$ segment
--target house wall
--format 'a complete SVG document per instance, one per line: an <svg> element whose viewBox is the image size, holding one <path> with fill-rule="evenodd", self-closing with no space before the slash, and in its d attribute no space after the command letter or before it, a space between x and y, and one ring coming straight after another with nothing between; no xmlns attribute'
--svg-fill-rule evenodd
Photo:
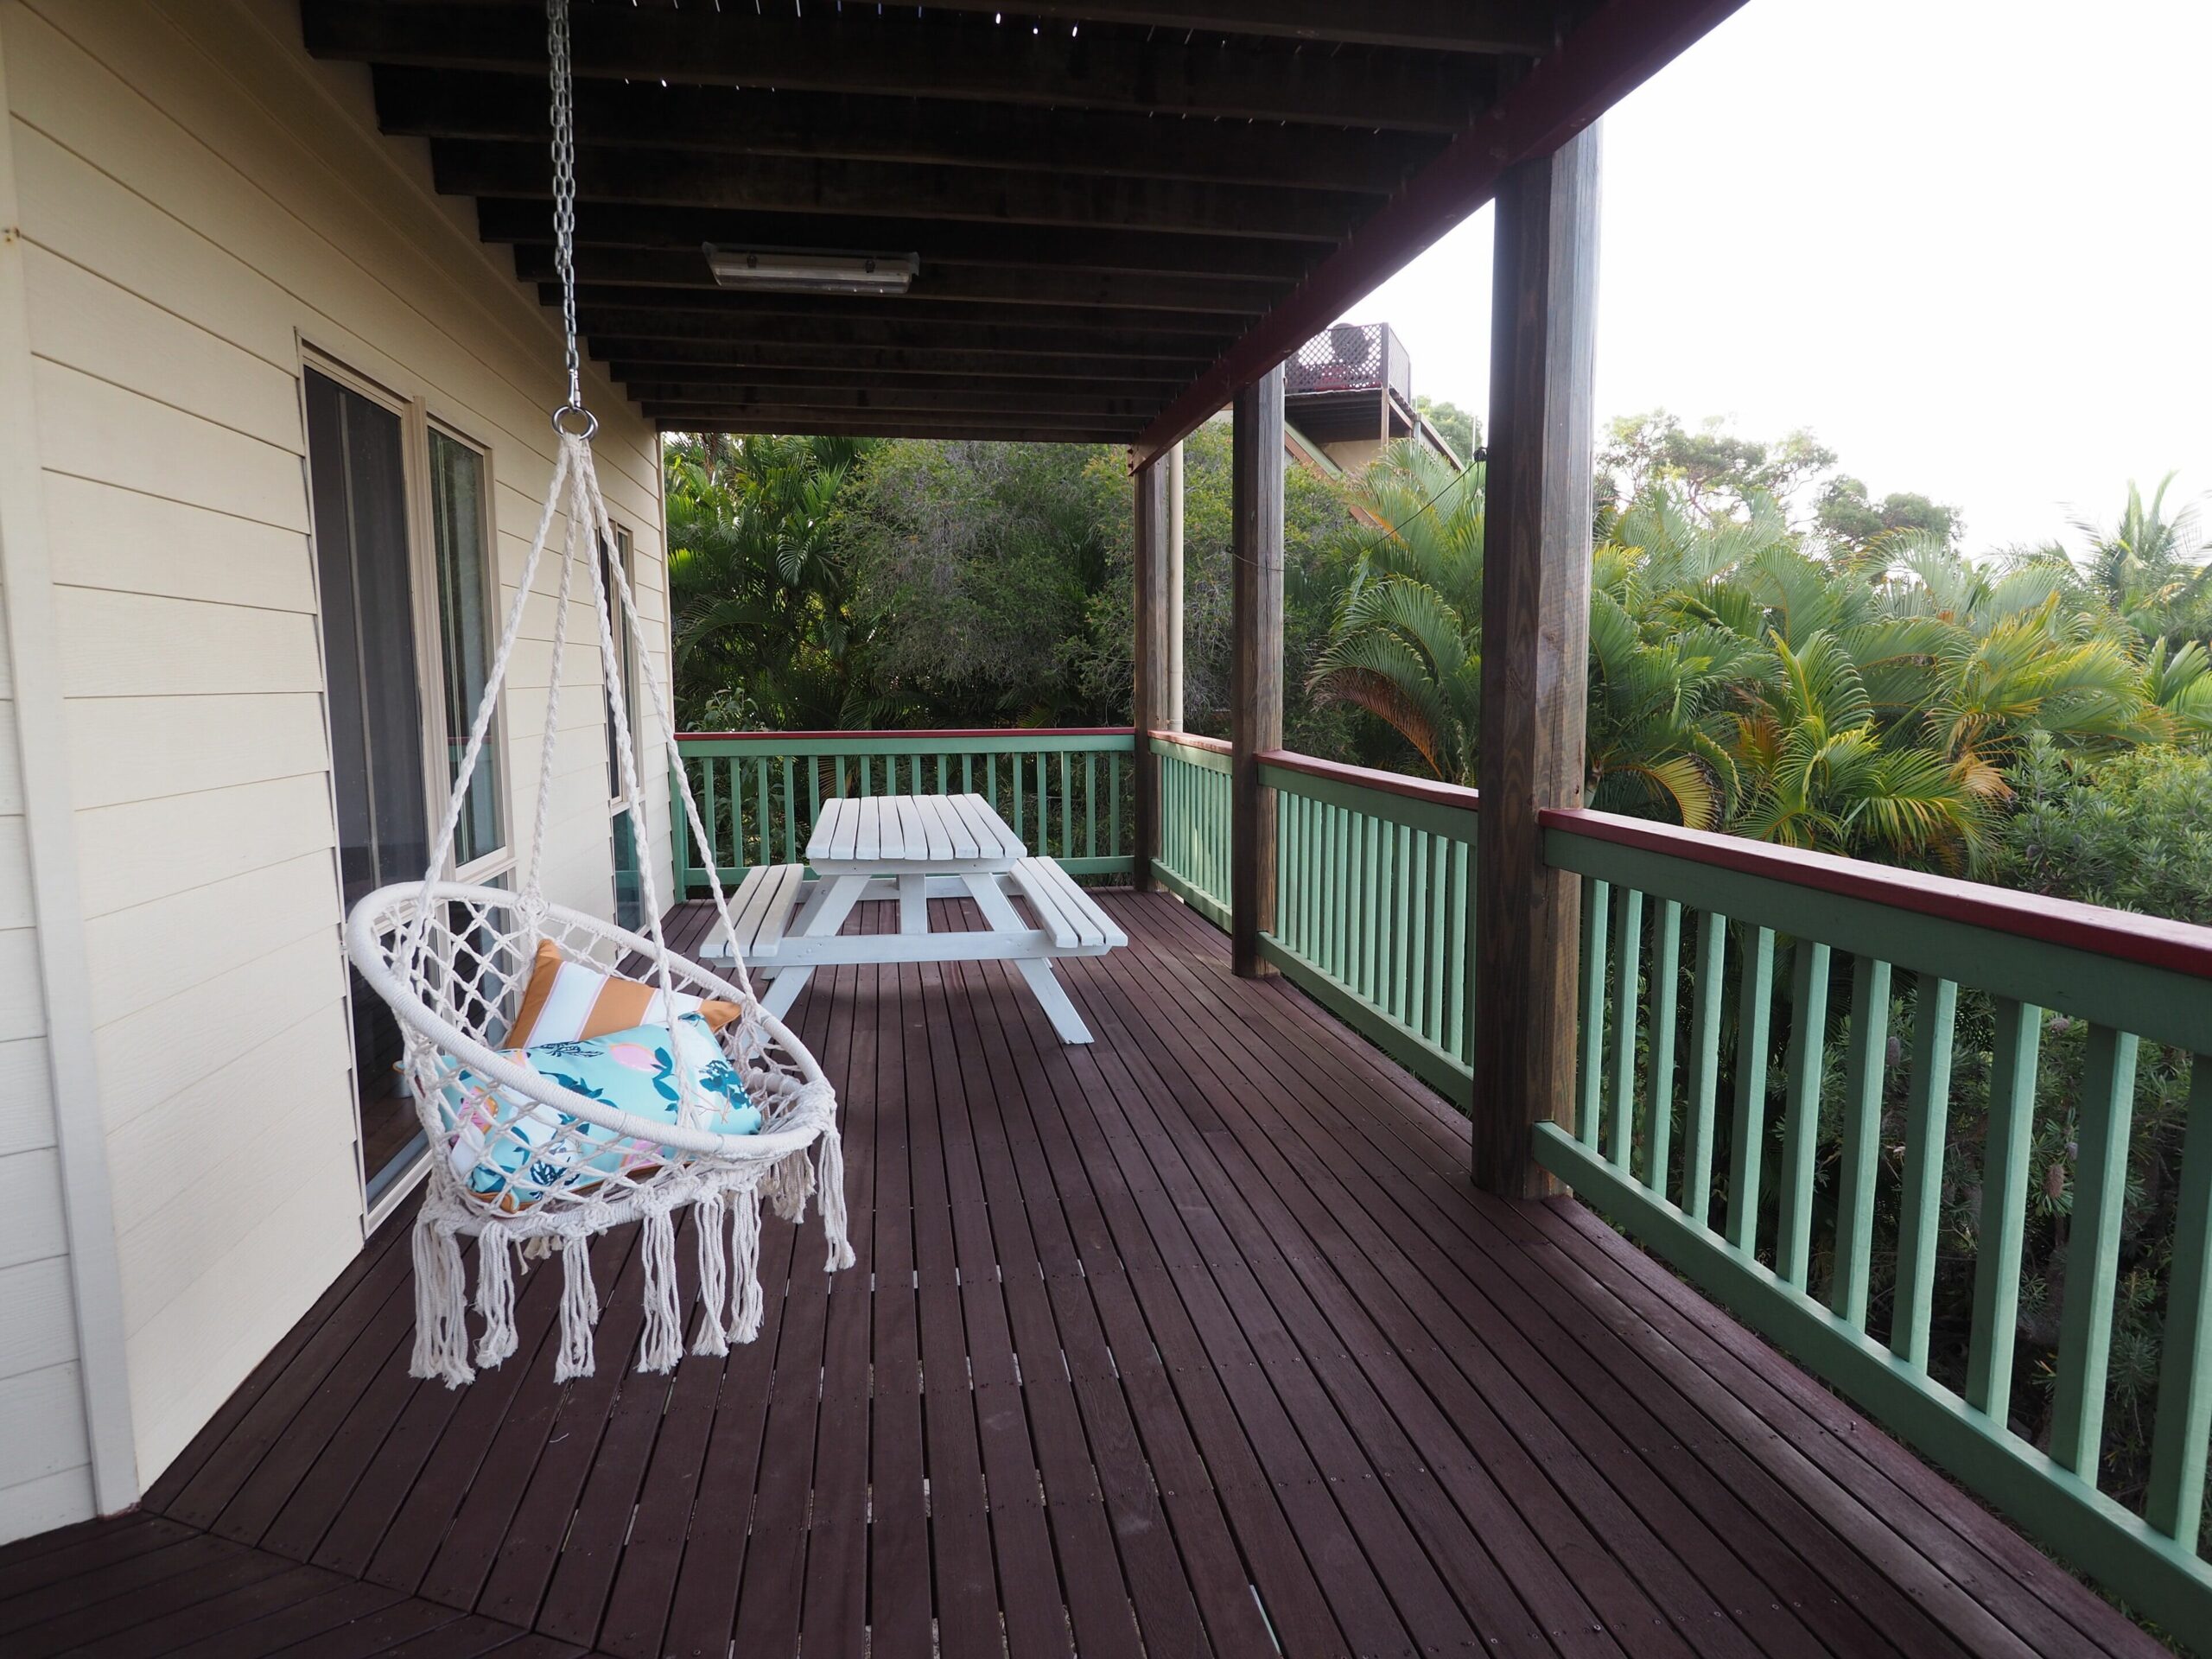
<svg viewBox="0 0 2212 1659"><path fill-rule="evenodd" d="M319 352L448 423L488 451L505 598L518 578L554 454L545 410L560 391L559 347L546 313L430 183L426 148L377 134L366 73L307 59L292 0L0 0L31 361L27 394L35 414L88 976L97 1102L110 1172L137 1479L151 1481L359 1248L362 1229L317 601L304 471L302 362ZM36 976L26 977L6 776L0 776L0 1332L54 1300L53 1253L28 1235L56 1187L44 1102L7 1080L37 1072ZM608 818L595 631L588 602L573 614L547 866L548 896L603 915L612 907ZM666 656L656 439L601 384L587 391L603 423L596 448L611 511L633 533L639 600ZM531 607L505 712L509 829L519 848L534 804L553 605ZM666 893L665 811L656 811L655 854ZM50 1339L46 1370L71 1357Z"/></svg>
<svg viewBox="0 0 2212 1659"><path fill-rule="evenodd" d="M0 1421L10 1425L0 1439L0 1538L38 1531L91 1512L92 1487L46 1033L16 734L13 677L4 634L0 634L0 687L8 694L0 712Z"/></svg>

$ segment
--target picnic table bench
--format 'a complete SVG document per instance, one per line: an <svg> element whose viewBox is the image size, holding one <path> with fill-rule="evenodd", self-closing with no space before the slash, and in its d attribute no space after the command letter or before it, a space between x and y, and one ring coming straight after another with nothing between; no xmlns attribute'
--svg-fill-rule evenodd
<svg viewBox="0 0 2212 1659"><path fill-rule="evenodd" d="M1057 957L1099 955L1128 944L1127 937L1099 905L1053 859L1033 856L985 798L975 794L848 797L824 803L807 846L807 863L760 866L750 869L730 901L736 950L751 971L772 982L762 1002L779 1018L793 1006L816 967L836 964L999 960L1013 963L1065 1042L1088 1043L1092 1038L1051 966ZM855 905L868 899L897 900L900 929L894 934L848 934L841 931ZM927 901L945 897L972 899L987 924L982 930L932 931ZM718 929L706 955L728 960L731 948ZM1031 926L1012 900L1025 899L1037 921Z"/></svg>

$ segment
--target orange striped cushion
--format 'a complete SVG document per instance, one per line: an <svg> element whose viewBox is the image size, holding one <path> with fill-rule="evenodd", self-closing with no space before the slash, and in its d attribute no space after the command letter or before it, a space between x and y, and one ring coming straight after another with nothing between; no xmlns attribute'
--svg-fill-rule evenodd
<svg viewBox="0 0 2212 1659"><path fill-rule="evenodd" d="M537 947L531 976L515 1020L501 1046L515 1049L547 1042L575 1041L667 1021L668 1014L657 986L610 974L564 957L554 942L544 940ZM734 1002L698 998L678 991L674 996L677 1015L696 1011L716 1032L738 1018L741 1011Z"/></svg>

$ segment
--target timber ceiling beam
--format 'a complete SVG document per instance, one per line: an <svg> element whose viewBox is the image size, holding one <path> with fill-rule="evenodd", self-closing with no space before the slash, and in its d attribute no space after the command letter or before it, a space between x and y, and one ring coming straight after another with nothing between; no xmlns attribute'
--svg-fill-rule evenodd
<svg viewBox="0 0 2212 1659"><path fill-rule="evenodd" d="M884 412L1009 411L1130 421L1141 424L1156 414L1166 399L1122 397L1050 390L965 386L938 391L915 391L895 385L854 387L740 386L696 384L677 381L640 381L625 386L632 398L659 406L734 409L806 409L827 413L834 410Z"/></svg>
<svg viewBox="0 0 2212 1659"><path fill-rule="evenodd" d="M959 372L858 370L830 365L728 365L618 361L607 365L608 377L627 387L673 385L719 390L727 400L764 401L753 394L758 388L777 396L787 391L926 391L988 394L1004 398L1026 400L1039 395L1066 392L1142 404L1157 413L1179 390L1179 382L1099 377L1057 383L1048 377L1009 376L991 372Z"/></svg>
<svg viewBox="0 0 2212 1659"><path fill-rule="evenodd" d="M741 345L773 341L790 344L960 349L1013 353L1065 352L1071 335L1064 329L1007 324L995 318L957 322L906 318L892 308L870 316L755 316L628 309L579 311L579 326L592 339L683 340ZM1138 357L1202 363L1210 362L1236 338L1232 329L1198 334L1093 327L1080 335L1085 346L1104 358Z"/></svg>
<svg viewBox="0 0 2212 1659"><path fill-rule="evenodd" d="M1491 200L1505 169L1519 161L1551 154L1741 6L1743 0L1603 0L1554 54L1538 62L1485 116L1315 269L1296 290L1185 390L1137 442L1132 461L1140 467L1185 436L1229 403L1236 391L1277 365L1376 286Z"/></svg>
<svg viewBox="0 0 2212 1659"><path fill-rule="evenodd" d="M986 442L1127 444L1135 431L1135 424L1065 428L1013 417L1007 422L983 421L959 415L916 416L905 420L871 416L850 421L818 417L805 410L793 411L787 416L766 416L733 410L660 410L646 405L641 412L667 431L768 435L869 437L907 437Z"/></svg>
<svg viewBox="0 0 2212 1659"><path fill-rule="evenodd" d="M1342 192L884 162L757 157L737 162L684 149L617 149L585 144L577 148L575 173L580 218L594 203L620 203L737 212L953 219L988 223L1181 232L1324 244L1333 244L1382 202L1381 199ZM543 142L440 139L431 142L435 186L442 194L523 198L551 192Z"/></svg>
<svg viewBox="0 0 2212 1659"><path fill-rule="evenodd" d="M1553 48L1559 28L1557 7L1542 0L1020 0L1019 16L1058 21L1111 22L1165 29L1399 48L1424 51L1538 55ZM998 13L1004 8L992 0L931 0L937 10Z"/></svg>
<svg viewBox="0 0 2212 1659"><path fill-rule="evenodd" d="M580 313L600 316L625 310L658 314L655 327L677 320L785 317L924 322L990 322L1001 327L1115 333L1144 332L1228 337L1241 333L1246 321L1233 314L1108 306L1031 304L987 308L970 302L907 295L887 302L876 296L784 293L708 288L678 289L582 284L576 294ZM557 307L562 298L556 283L540 284L541 302Z"/></svg>
<svg viewBox="0 0 2212 1659"><path fill-rule="evenodd" d="M640 374L632 370L616 378L667 378L666 365L712 366L731 371L771 368L847 369L877 373L963 374L1050 380L1084 385L1096 379L1161 383L1172 390L1190 381L1195 371L1190 359L1102 357L1089 351L1084 341L1071 339L1062 353L1000 353L965 348L891 348L779 343L751 345L592 338L589 344L594 359L626 365L662 365Z"/></svg>
<svg viewBox="0 0 2212 1659"><path fill-rule="evenodd" d="M573 15L572 38L577 78L915 97L1451 134L1465 127L1490 102L1498 81L1493 57L1360 46L1319 51L1279 41L1206 39L1105 26L1068 31L1002 25L986 16L856 9L795 15L588 5ZM416 67L540 73L546 67L543 17L531 6L454 6L392 0L302 0L306 46L315 56Z"/></svg>
<svg viewBox="0 0 2212 1659"><path fill-rule="evenodd" d="M1441 149L1444 140L1433 135L1337 130L1135 114L774 91L588 82L575 88L580 140L596 148L676 148L702 155L740 155L901 162L1287 187L1387 196ZM474 74L378 66L374 75L379 124L387 134L435 138L545 142L546 93L539 79L514 74Z"/></svg>
<svg viewBox="0 0 2212 1659"><path fill-rule="evenodd" d="M1076 308L1106 313L1217 318L1229 326L1247 326L1290 292L1290 284L1208 278L1043 270L925 266L901 303L949 308L992 306L1007 314ZM715 283L699 254L599 250L578 255L579 303L691 306L725 298L769 301L773 296L724 289ZM551 248L515 248L517 274L538 283L542 302L558 306L561 298Z"/></svg>
<svg viewBox="0 0 2212 1659"><path fill-rule="evenodd" d="M1020 226L904 216L845 217L830 214L737 212L592 202L578 216L579 272L588 281L582 261L598 249L621 248L682 252L696 276L706 276L701 245L835 248L864 251L916 253L926 270L943 265L980 265L1014 269L1072 268L1096 273L1134 273L1295 283L1328 252L1332 243L1303 244L1262 238L1143 231ZM485 198L478 200L479 232L487 242L551 244L549 202Z"/></svg>

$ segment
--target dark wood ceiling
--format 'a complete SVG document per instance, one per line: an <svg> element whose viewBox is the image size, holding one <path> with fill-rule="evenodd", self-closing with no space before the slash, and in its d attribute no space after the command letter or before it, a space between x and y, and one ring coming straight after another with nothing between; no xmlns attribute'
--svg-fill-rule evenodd
<svg viewBox="0 0 2212 1659"><path fill-rule="evenodd" d="M1011 10L974 0L913 7L809 0L575 0L578 310L589 349L651 417L671 428L1168 442L1334 314L1319 314L1351 281L1370 285L1488 196L1482 175L1531 132L1586 119L1737 3L1729 0L1034 0ZM556 303L541 0L301 0L306 43L318 57L370 63L384 130L429 141L438 188L474 199L484 239L512 247L518 274ZM895 298L764 294L718 289L702 249L703 244L918 255L912 291ZM1538 86L1544 121L1503 118ZM1552 55L1577 59L1575 74L1531 74ZM1590 33L1621 35L1610 51L1582 49Z"/></svg>

